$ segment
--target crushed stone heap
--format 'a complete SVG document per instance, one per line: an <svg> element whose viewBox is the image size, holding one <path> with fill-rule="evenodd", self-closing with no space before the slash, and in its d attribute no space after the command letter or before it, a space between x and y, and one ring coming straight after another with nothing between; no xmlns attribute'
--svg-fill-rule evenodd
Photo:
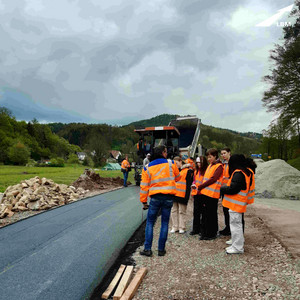
<svg viewBox="0 0 300 300"><path fill-rule="evenodd" d="M258 197L277 198L296 200L300 200L300 171L295 168L291 166L283 160L279 159L275 159L263 163L259 163L257 167L255 177L256 181L255 192Z"/></svg>
<svg viewBox="0 0 300 300"><path fill-rule="evenodd" d="M21 181L21 183L13 186L9 186L4 193L0 203L0 219L1 219L7 216L12 216L16 212L31 210L46 210L56 206L64 205L82 198L86 192L83 188L76 188L73 186L68 186L64 184L56 184L53 180L36 176L36 177L26 180Z"/></svg>

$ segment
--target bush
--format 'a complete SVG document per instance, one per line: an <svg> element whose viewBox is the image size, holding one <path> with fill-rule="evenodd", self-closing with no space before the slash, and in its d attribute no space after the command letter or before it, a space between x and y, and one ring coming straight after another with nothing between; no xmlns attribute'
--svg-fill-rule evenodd
<svg viewBox="0 0 300 300"><path fill-rule="evenodd" d="M30 156L30 152L28 148L23 144L21 142L17 142L17 143L10 147L9 146L8 152L8 156L11 162L18 165L26 165L26 164L28 161Z"/></svg>
<svg viewBox="0 0 300 300"><path fill-rule="evenodd" d="M52 167L64 167L64 159L59 157L58 158L54 158L50 160L50 164L47 166Z"/></svg>
<svg viewBox="0 0 300 300"><path fill-rule="evenodd" d="M78 164L80 163L77 155L73 153L71 154L70 154L68 159L68 163L73 164Z"/></svg>
<svg viewBox="0 0 300 300"><path fill-rule="evenodd" d="M89 156L85 156L84 161L83 159L83 164L84 166L88 166L93 167L94 163L93 165L93 161Z"/></svg>

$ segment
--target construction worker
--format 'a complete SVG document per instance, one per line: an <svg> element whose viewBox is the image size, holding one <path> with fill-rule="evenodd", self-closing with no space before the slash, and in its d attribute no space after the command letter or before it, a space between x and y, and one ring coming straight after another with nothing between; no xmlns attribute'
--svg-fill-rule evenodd
<svg viewBox="0 0 300 300"><path fill-rule="evenodd" d="M172 228L170 232L171 233L179 232L181 234L185 233L186 229L186 219L185 221L186 215L187 205L190 195L191 189L191 185L193 181L193 170L186 165L184 168L182 165L182 160L179 156L175 156L174 160L177 166L180 171L179 181L176 182L176 193L173 202L173 206L171 212Z"/></svg>
<svg viewBox="0 0 300 300"><path fill-rule="evenodd" d="M205 156L201 156L196 158L196 165L194 173L194 181L191 188L192 188L192 192L191 193L194 197L193 221L193 228L191 232L190 231L190 235L198 235L203 236L203 213L204 207L203 200L199 191L199 195L197 188L202 184L204 176L206 170L208 165L207 160Z"/></svg>
<svg viewBox="0 0 300 300"><path fill-rule="evenodd" d="M150 163L150 159L151 155L152 154L148 153L143 161L143 167L144 167Z"/></svg>
<svg viewBox="0 0 300 300"><path fill-rule="evenodd" d="M174 161L167 159L167 149L165 145L154 148L154 159L147 166L143 168L142 175L142 180L140 186L140 200L143 204L143 208L148 210L146 227L145 232L145 237L144 250L140 252L141 255L152 256L153 227L157 218L158 213L161 209L161 226L158 244L158 255L163 257L166 253L165 246L167 239L170 214L173 203L173 198L176 193L176 185L175 181L179 180L180 176L178 168ZM149 207L147 203L148 195L150 198Z"/></svg>
<svg viewBox="0 0 300 300"><path fill-rule="evenodd" d="M130 164L128 160L128 156L126 155L124 160L122 161L121 168L122 173L123 171L124 181L123 186L126 187L127 187L127 184L128 174L130 170Z"/></svg>
<svg viewBox="0 0 300 300"><path fill-rule="evenodd" d="M230 178L226 186L221 186L221 194L224 195L222 205L229 208L230 221L231 239L231 245L226 248L226 254L239 254L244 253L244 243L243 224L242 220L243 214L246 210L248 202L248 196L250 185L251 171L247 167L247 163L244 155L240 154L235 154L230 157L229 163L229 172ZM230 244L228 241L225 243Z"/></svg>
<svg viewBox="0 0 300 300"><path fill-rule="evenodd" d="M231 155L231 151L230 148L226 147L221 150L221 155L223 159L223 174L222 185L227 185L227 184L229 180L229 170L228 163ZM219 231L220 235L226 236L230 236L231 235L230 231L229 220L229 210L228 208L223 206L224 219L225 227L223 230Z"/></svg>
<svg viewBox="0 0 300 300"><path fill-rule="evenodd" d="M221 162L218 157L218 150L213 148L207 151L206 154L209 165L204 175L203 183L198 186L198 191L200 191L201 197L204 204L203 219L203 227L204 232L200 239L203 240L211 240L217 238L218 226L218 216L217 214L218 202L220 195L220 190L223 174L223 166Z"/></svg>

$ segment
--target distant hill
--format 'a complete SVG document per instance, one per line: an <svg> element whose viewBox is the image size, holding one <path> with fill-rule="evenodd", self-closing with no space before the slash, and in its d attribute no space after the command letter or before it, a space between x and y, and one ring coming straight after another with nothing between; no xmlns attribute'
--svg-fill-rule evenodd
<svg viewBox="0 0 300 300"><path fill-rule="evenodd" d="M163 114L149 119L146 119L130 123L128 126L134 126L135 129L147 127L160 126L167 126L171 120L172 120L179 116L180 115Z"/></svg>

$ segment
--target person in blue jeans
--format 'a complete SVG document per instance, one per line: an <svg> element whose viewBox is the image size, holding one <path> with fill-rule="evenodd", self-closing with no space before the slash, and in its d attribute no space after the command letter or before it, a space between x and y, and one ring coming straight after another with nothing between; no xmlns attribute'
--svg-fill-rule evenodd
<svg viewBox="0 0 300 300"><path fill-rule="evenodd" d="M144 250L140 252L141 255L150 256L152 255L153 228L159 212L161 209L161 223L160 234L158 244L158 255L163 257L166 253L165 246L168 234L168 228L171 210L173 203L173 198L176 192L176 188L175 181L178 181L180 177L178 168L174 161L167 159L167 150L166 146L159 146L154 149L154 160L144 167L142 173L142 180L140 186L140 200L143 204L143 209L148 209L147 220L145 232L145 237ZM149 206L147 203L149 196L150 198Z"/></svg>
<svg viewBox="0 0 300 300"><path fill-rule="evenodd" d="M123 186L126 187L127 187L127 182L129 170L130 168L130 164L128 160L128 156L126 155L124 160L122 162L121 167L122 173L123 171L124 181Z"/></svg>

